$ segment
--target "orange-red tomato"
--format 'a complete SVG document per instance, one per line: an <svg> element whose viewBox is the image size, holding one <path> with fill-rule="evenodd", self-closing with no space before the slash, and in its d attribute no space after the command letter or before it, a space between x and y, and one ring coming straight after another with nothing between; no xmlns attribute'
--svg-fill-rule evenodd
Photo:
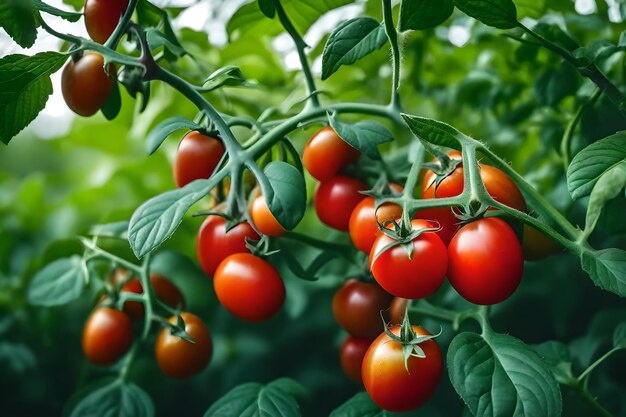
<svg viewBox="0 0 626 417"><path fill-rule="evenodd" d="M366 339L347 336L340 348L340 362L343 370L347 377L356 383L361 384L361 369L364 356L372 341L371 339Z"/></svg>
<svg viewBox="0 0 626 417"><path fill-rule="evenodd" d="M107 307L98 307L89 317L84 328L82 338L82 345L83 351L88 360L95 364L102 365L108 365L116 362L127 352L132 343L132 324L130 319L124 312Z"/></svg>
<svg viewBox="0 0 626 417"><path fill-rule="evenodd" d="M333 314L340 326L353 336L360 338L367 338L372 339L380 334L384 329L384 325L380 314L381 310L388 309L393 297L386 292L376 283L367 283L354 279L350 279L341 286L334 295L333 302Z"/></svg>
<svg viewBox="0 0 626 417"><path fill-rule="evenodd" d="M265 321L278 312L284 303L285 295L285 289L284 284L277 270L268 262L254 255L247 253L238 253L228 257L221 262L214 276L214 286L217 297L227 310L241 319L253 322Z"/></svg>
<svg viewBox="0 0 626 417"><path fill-rule="evenodd" d="M443 371L443 359L439 347L435 341L431 339L418 344L425 354L425 359L411 356L408 361L408 372L405 368L405 364L402 345L398 342L391 339L386 333L382 333L371 344L363 360L361 374L364 386L370 397L380 408L394 412L410 411L424 404L435 392ZM418 336L429 335L427 331L418 326L411 326ZM400 326L394 326L390 328L392 333L398 336L400 332Z"/></svg>
<svg viewBox="0 0 626 417"><path fill-rule="evenodd" d="M324 127L311 137L305 146L303 153L303 165L312 176L320 181L326 181L337 175L341 169L351 163L355 162L360 156L360 152L341 139L331 127Z"/></svg>
<svg viewBox="0 0 626 417"><path fill-rule="evenodd" d="M198 317L191 313L183 312L181 316L184 322L185 331L195 343L192 343L177 336L172 334L170 328L163 328L156 339L155 348L155 353L158 366L164 374L172 378L180 379L189 377L203 370L207 365L211 357L213 348L211 336L204 322ZM171 324L176 324L178 320L175 315L168 320Z"/></svg>
<svg viewBox="0 0 626 417"><path fill-rule="evenodd" d="M269 209L265 197L259 194L253 201L251 207L251 216L254 223L257 228L262 234L273 237L278 237L285 233L285 230L276 219Z"/></svg>
<svg viewBox="0 0 626 417"><path fill-rule="evenodd" d="M158 274L152 273L150 277L150 282L156 296L169 306L173 308L184 308L184 297L178 288L168 279ZM133 320L140 320L144 318L145 312L144 306L141 302L133 301L128 301L124 303L124 312L130 316ZM143 293L143 289L139 279L133 278L125 283L120 291L124 292Z"/></svg>
<svg viewBox="0 0 626 417"><path fill-rule="evenodd" d="M250 253L246 245L245 239L256 240L261 238L247 222L240 223L226 232L226 223L225 219L217 215L210 215L205 220L200 228L197 240L197 256L203 270L207 276L213 277L218 266L222 261L230 255L237 253Z"/></svg>
<svg viewBox="0 0 626 417"><path fill-rule="evenodd" d="M562 250L561 246L550 238L538 230L528 225L524 224L523 229L523 235L522 244L524 259L530 261L537 261L543 259L559 252Z"/></svg>
<svg viewBox="0 0 626 417"><path fill-rule="evenodd" d="M175 183L178 187L182 187L187 184L197 179L204 179L209 178L216 168L225 152L224 146L221 140L208 136L196 131L191 131L182 138L177 151L173 170Z"/></svg>
<svg viewBox="0 0 626 417"><path fill-rule="evenodd" d="M66 65L62 73L61 86L63 96L66 103L71 110L82 116L90 116L96 113L106 102L112 90L115 81L106 74L104 70L104 59L102 55L95 53L86 53L76 61L70 60ZM115 76L115 69L112 65L108 67L111 76Z"/></svg>
<svg viewBox="0 0 626 417"><path fill-rule="evenodd" d="M84 8L85 25L88 33L92 40L99 43L104 44L108 39L115 29L120 19L124 13L128 5L128 0L86 0Z"/></svg>
<svg viewBox="0 0 626 417"><path fill-rule="evenodd" d="M315 190L314 199L314 204L315 210L320 220L329 227L342 231L348 231L351 214L355 208L366 196L360 193L368 188L366 184L355 178L343 176L337 176L319 184Z"/></svg>

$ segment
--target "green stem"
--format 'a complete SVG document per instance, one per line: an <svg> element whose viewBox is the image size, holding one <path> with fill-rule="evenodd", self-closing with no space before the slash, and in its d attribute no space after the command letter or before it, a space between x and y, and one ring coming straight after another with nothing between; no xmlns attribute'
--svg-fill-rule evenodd
<svg viewBox="0 0 626 417"><path fill-rule="evenodd" d="M599 416L606 417L613 417L613 414L607 410L599 403L595 397L593 397L589 391L580 386L580 384L572 384L568 385L581 396L584 400L588 402L591 407L597 412Z"/></svg>
<svg viewBox="0 0 626 417"><path fill-rule="evenodd" d="M150 265L151 257L149 252L144 258L140 274L139 275L143 290L144 304L144 308L145 312L143 329L141 339L143 341L147 340L151 326L153 314L153 304L156 299L156 295L150 281Z"/></svg>
<svg viewBox="0 0 626 417"><path fill-rule="evenodd" d="M439 307L438 307L423 299L416 302L410 302L407 308L410 312L424 315L445 321L454 322L457 320L461 313L451 310Z"/></svg>
<svg viewBox="0 0 626 417"><path fill-rule="evenodd" d="M619 348L613 348L606 353L587 368L577 379L579 383L589 376L592 371L599 365L614 353L620 350Z"/></svg>
<svg viewBox="0 0 626 417"><path fill-rule="evenodd" d="M133 271L137 273L141 272L141 267L118 256L110 253L102 249L96 245L90 240L86 238L79 238L79 239L83 246L91 251L98 257L107 259L112 261L118 264L128 270Z"/></svg>
<svg viewBox="0 0 626 417"><path fill-rule="evenodd" d="M400 53L398 45L397 32L393 22L393 18L391 0L383 0L383 16L385 31L391 46L392 58L392 85L391 106L398 109L400 108L400 103L398 91L400 82Z"/></svg>
<svg viewBox="0 0 626 417"><path fill-rule="evenodd" d="M575 130L585 111L589 108L593 106L602 93L601 88L596 88L593 94L587 101L580 105L572 120L568 124L561 141L560 148L565 172L567 172L570 162L570 146Z"/></svg>
<svg viewBox="0 0 626 417"><path fill-rule="evenodd" d="M119 375L119 379L123 382L127 382L129 372L139 347L141 341L137 341L133 343L133 344L130 350L126 356L124 362L124 364L120 370Z"/></svg>
<svg viewBox="0 0 626 417"><path fill-rule="evenodd" d="M117 46L121 38L126 31L129 23L135 10L138 0L130 0L124 14L118 23L114 31L104 44L104 46L114 50Z"/></svg>

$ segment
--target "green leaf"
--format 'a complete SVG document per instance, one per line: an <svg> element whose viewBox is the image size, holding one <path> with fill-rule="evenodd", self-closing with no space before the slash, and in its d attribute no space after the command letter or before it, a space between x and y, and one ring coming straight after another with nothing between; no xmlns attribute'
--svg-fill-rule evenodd
<svg viewBox="0 0 626 417"><path fill-rule="evenodd" d="M282 378L265 385L258 383L248 383L240 385L227 393L213 404L205 413L203 417L229 417L252 416L301 417L301 412L297 399L303 398L306 394L303 387L294 381L286 378Z"/></svg>
<svg viewBox="0 0 626 417"><path fill-rule="evenodd" d="M202 89L205 92L212 91L223 86L235 86L250 85L243 76L239 67L230 65L219 69L214 72L204 81Z"/></svg>
<svg viewBox="0 0 626 417"><path fill-rule="evenodd" d="M118 83L114 83L111 92L106 101L101 109L103 114L107 120L112 120L116 118L119 113L121 109L121 97Z"/></svg>
<svg viewBox="0 0 626 417"><path fill-rule="evenodd" d="M58 16L68 21L72 22L76 22L82 17L82 13L73 12L65 11L49 5L40 0L31 0L36 8L41 11L53 15Z"/></svg>
<svg viewBox="0 0 626 417"><path fill-rule="evenodd" d="M549 68L543 72L536 81L534 87L535 94L540 104L547 106L555 106L566 97L571 95L575 95L578 87L578 82L579 78L578 73L575 68L570 65L561 65L555 68Z"/></svg>
<svg viewBox="0 0 626 417"><path fill-rule="evenodd" d="M567 171L567 179L568 189L573 199L577 199L589 195L592 191L596 183L603 174L626 160L626 132L620 132L600 140L588 146L577 154L573 159Z"/></svg>
<svg viewBox="0 0 626 417"><path fill-rule="evenodd" d="M49 76L58 70L67 59L66 55L54 52L43 52L32 56L18 55L20 54L10 55L0 59L0 140L6 144L35 118L44 107L52 91L52 84Z"/></svg>
<svg viewBox="0 0 626 417"><path fill-rule="evenodd" d="M392 414L384 410L381 410L370 398L366 392L359 392L330 413L329 417L390 417Z"/></svg>
<svg viewBox="0 0 626 417"><path fill-rule="evenodd" d="M259 8L263 14L267 17L271 19L275 16L275 11L276 13L275 6L273 0L258 0L258 4Z"/></svg>
<svg viewBox="0 0 626 417"><path fill-rule="evenodd" d="M182 117L176 116L162 122L151 131L146 140L146 147L149 155L153 154L161 145L168 136L177 130L181 129L198 130L203 129L202 126L192 121Z"/></svg>
<svg viewBox="0 0 626 417"><path fill-rule="evenodd" d="M512 0L454 0L454 5L464 13L478 20L487 25L501 29L510 29L517 26L517 11L515 5Z"/></svg>
<svg viewBox="0 0 626 417"><path fill-rule="evenodd" d="M597 181L590 195L588 207L586 215L585 228L584 232L585 236L589 236L594 229L605 205L611 200L621 194L626 184L626 159L620 163L612 167L601 175Z"/></svg>
<svg viewBox="0 0 626 417"><path fill-rule="evenodd" d="M83 0L63 0L63 3L68 5L75 9L76 10L80 10L83 8L85 1Z"/></svg>
<svg viewBox="0 0 626 417"><path fill-rule="evenodd" d="M14 41L24 48L30 48L34 43L37 37L37 24L35 18L35 12L32 2L21 0L7 0L0 2L0 25L9 35Z"/></svg>
<svg viewBox="0 0 626 417"><path fill-rule="evenodd" d="M152 52L161 47L164 47L165 55L169 61L174 61L178 58L186 54L186 52L178 42L176 39L172 39L160 31L155 28L148 28L145 32L147 41Z"/></svg>
<svg viewBox="0 0 626 417"><path fill-rule="evenodd" d="M581 256L582 267L590 276L593 282L599 287L612 292L622 297L626 297L626 251L615 248L611 248L598 251L584 251Z"/></svg>
<svg viewBox="0 0 626 417"><path fill-rule="evenodd" d="M399 31L414 30L423 30L433 28L444 22L452 15L454 8L454 4L453 0L403 0L401 4L399 20Z"/></svg>
<svg viewBox="0 0 626 417"><path fill-rule="evenodd" d="M37 359L32 350L27 345L22 343L0 342L0 364L3 369L12 370L14 373L19 375L35 369L37 365Z"/></svg>
<svg viewBox="0 0 626 417"><path fill-rule="evenodd" d="M154 416L154 407L151 399L146 392L133 383L124 383L117 381L93 391L80 401L72 411L69 417L90 416L105 416L128 417L150 417Z"/></svg>
<svg viewBox="0 0 626 417"><path fill-rule="evenodd" d="M264 181L260 182L263 194L265 196L273 194L271 200L267 201L269 209L281 226L288 230L295 228L303 218L306 208L306 187L303 175L297 168L283 161L274 161L267 165L264 171L266 176L273 191L272 194L264 186Z"/></svg>
<svg viewBox="0 0 626 417"><path fill-rule="evenodd" d="M445 123L423 117L400 114L409 128L418 138L429 143L454 149L461 150L461 142L466 136L451 126Z"/></svg>
<svg viewBox="0 0 626 417"><path fill-rule="evenodd" d="M351 146L369 157L373 159L380 159L380 155L377 148L377 145L392 141L393 137L389 131L377 122L369 121L358 122L354 124L341 123L334 115L330 117L330 124L340 137Z"/></svg>
<svg viewBox="0 0 626 417"><path fill-rule="evenodd" d="M507 335L490 333L484 338L478 334L465 332L456 336L451 343L448 351L447 360L450 379L455 389L467 405L473 415L482 417L531 416L556 417L561 416L562 406L561 394L558 384L546 365L536 353L518 339Z"/></svg>
<svg viewBox="0 0 626 417"><path fill-rule="evenodd" d="M548 341L539 345L533 346L535 350L549 367L559 383L564 384L571 382L574 378L572 370L572 360L567 345L557 341Z"/></svg>
<svg viewBox="0 0 626 417"><path fill-rule="evenodd" d="M321 79L326 79L335 72L343 65L350 65L378 49L384 45L387 39L383 26L374 19L367 17L360 17L345 21L338 26L330 35L324 47L322 59L322 72Z"/></svg>
<svg viewBox="0 0 626 417"><path fill-rule="evenodd" d="M613 334L613 346L616 348L622 349L626 349L626 322L623 322L615 328L615 330Z"/></svg>
<svg viewBox="0 0 626 417"><path fill-rule="evenodd" d="M626 32L622 32L618 44L615 45L606 40L600 40L592 42L588 46L579 48L573 51L573 56L580 60L580 66L585 66L597 63L599 61L607 58L616 53L626 50Z"/></svg>
<svg viewBox="0 0 626 417"><path fill-rule="evenodd" d="M82 259L78 256L71 256L73 257L59 259L51 263L46 266L36 274L30 283L28 290L28 299L31 304L42 306L54 306L66 304L78 298L82 293L85 283L85 276Z"/></svg>
<svg viewBox="0 0 626 417"><path fill-rule="evenodd" d="M89 235L96 236L104 237L108 237L127 238L127 234L129 223L128 221L122 221L118 222L98 225L91 227L89 231Z"/></svg>
<svg viewBox="0 0 626 417"><path fill-rule="evenodd" d="M537 19L543 16L545 12L546 6L546 0L515 0L515 4L518 12L518 15L522 17L529 17Z"/></svg>

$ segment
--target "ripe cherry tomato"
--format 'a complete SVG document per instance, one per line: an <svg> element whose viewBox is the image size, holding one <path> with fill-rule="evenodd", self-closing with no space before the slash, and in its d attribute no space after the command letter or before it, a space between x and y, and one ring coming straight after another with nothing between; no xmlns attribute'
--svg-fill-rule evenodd
<svg viewBox="0 0 626 417"><path fill-rule="evenodd" d="M178 187L182 187L187 184L197 179L209 178L219 163L225 151L223 143L218 139L208 136L196 131L191 131L182 138L177 151L173 169L175 182Z"/></svg>
<svg viewBox="0 0 626 417"><path fill-rule="evenodd" d="M325 127L320 130L310 138L305 147L303 153L303 163L308 172L315 178L320 181L326 181L337 175L341 169L357 160L360 156L360 152L341 139L335 131L330 127Z"/></svg>
<svg viewBox="0 0 626 417"><path fill-rule="evenodd" d="M384 325L380 314L381 310L388 309L393 297L386 292L376 283L367 283L354 279L350 279L341 286L335 294L333 300L333 314L340 326L353 336L360 338L367 338L372 339L380 334L384 329Z"/></svg>
<svg viewBox="0 0 626 417"><path fill-rule="evenodd" d="M524 259L530 261L537 261L548 257L561 251L562 249L560 245L538 230L528 225L524 224L523 229L523 235L522 244Z"/></svg>
<svg viewBox="0 0 626 417"><path fill-rule="evenodd" d="M254 255L247 253L239 253L230 256L220 263L214 277L214 286L217 297L227 310L241 319L253 322L267 320L279 311L283 304L285 297L285 289L284 284L277 270L268 262Z"/></svg>
<svg viewBox="0 0 626 417"><path fill-rule="evenodd" d="M328 226L338 230L345 231L349 230L350 217L355 208L366 196L360 193L368 188L366 184L357 179L343 176L338 176L317 185L314 196L314 205L316 213L322 222Z"/></svg>
<svg viewBox="0 0 626 417"><path fill-rule="evenodd" d="M405 312L407 308L409 300L399 297L395 297L391 303L389 309L389 318L391 324L401 324L403 321L405 316Z"/></svg>
<svg viewBox="0 0 626 417"><path fill-rule="evenodd" d="M64 99L69 108L76 113L82 116L90 116L96 113L106 102L112 90L115 81L106 74L104 70L104 59L102 55L95 53L86 53L75 62L71 60L67 63L62 73L61 88ZM113 78L115 75L115 68L111 65L108 70Z"/></svg>
<svg viewBox="0 0 626 417"><path fill-rule="evenodd" d="M203 321L198 317L193 314L184 311L181 315L184 322L185 331L195 343L192 343L171 333L171 329L166 327L162 329L157 338L155 344L155 354L158 366L164 374L172 378L180 379L189 377L203 370L210 360L212 353L212 340L209 332ZM175 315L168 320L171 324L176 324L178 320Z"/></svg>
<svg viewBox="0 0 626 417"><path fill-rule="evenodd" d="M449 255L448 278L451 284L462 297L475 304L486 305L496 304L503 301L513 294L520 282L523 270L523 262L522 249L512 228L504 220L494 217L489 217L475 221L464 226L455 234L448 248Z"/></svg>
<svg viewBox="0 0 626 417"><path fill-rule="evenodd" d="M400 217L402 213L402 208L394 204L387 203L382 205L376 213L375 204L375 198L367 196L355 208L352 212L349 223L349 231L351 239L356 248L364 252L369 254L372 246L380 230L377 223L383 224L386 221L395 219ZM396 184L391 184L390 188L397 192L401 192L403 188Z"/></svg>
<svg viewBox="0 0 626 417"><path fill-rule="evenodd" d="M83 351L88 360L95 364L102 365L108 365L116 362L127 352L131 345L132 341L132 324L130 319L124 312L107 307L100 307L92 312L87 321L84 328L82 338L82 345Z"/></svg>
<svg viewBox="0 0 626 417"><path fill-rule="evenodd" d="M340 352L340 360L343 371L352 381L361 384L361 370L363 359L372 340L348 336L341 345Z"/></svg>
<svg viewBox="0 0 626 417"><path fill-rule="evenodd" d="M435 232L424 232L412 241L413 248L412 259L408 255L406 249L401 245L396 246L378 255L382 249L393 242L392 238L382 233L376 239L369 256L369 266L376 281L389 293L395 296L410 299L424 298L432 294L442 285L447 270L448 256L446 248L441 239ZM436 226L432 223L424 220L412 220L413 230L427 227L430 228Z"/></svg>
<svg viewBox="0 0 626 417"><path fill-rule="evenodd" d="M104 44L113 32L117 25L121 17L124 13L128 5L128 0L86 0L84 8L85 25L88 33L92 40L99 43Z"/></svg>
<svg viewBox="0 0 626 417"><path fill-rule="evenodd" d="M273 237L278 237L285 233L285 230L276 219L269 209L265 197L259 194L253 201L251 208L251 216L253 221L257 228L262 234Z"/></svg>
<svg viewBox="0 0 626 417"><path fill-rule="evenodd" d="M226 223L225 219L217 215L210 215L204 221L199 231L197 242L197 256L201 266L204 271L209 277L213 277L220 262L232 254L239 253L250 252L245 244L245 239L256 240L261 238L247 222L240 223L226 232Z"/></svg>
<svg viewBox="0 0 626 417"><path fill-rule="evenodd" d="M432 339L418 344L425 354L425 359L411 356L408 361L408 373L405 365L402 344L391 339L386 333L382 333L371 344L363 360L361 374L364 386L370 397L380 407L391 412L400 412L412 410L422 405L434 394L443 371L443 361L440 349L436 342ZM411 326L417 335L430 335L427 331L418 326ZM390 330L394 335L399 335L401 326L393 326Z"/></svg>
<svg viewBox="0 0 626 417"><path fill-rule="evenodd" d="M150 277L150 282L156 296L169 306L173 308L184 308L184 297L177 287L169 280L160 275L153 273ZM132 301L124 302L124 312L130 316L133 320L140 320L144 318L145 312L144 305L140 302ZM133 278L125 283L120 291L124 292L143 293L143 289L139 278Z"/></svg>

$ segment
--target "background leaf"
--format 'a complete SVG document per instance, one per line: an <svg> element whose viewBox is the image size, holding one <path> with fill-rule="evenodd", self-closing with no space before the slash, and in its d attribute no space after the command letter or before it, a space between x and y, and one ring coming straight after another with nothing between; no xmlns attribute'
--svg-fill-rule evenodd
<svg viewBox="0 0 626 417"><path fill-rule="evenodd" d="M5 0L0 3L0 25L16 43L25 48L30 48L34 43L37 37L37 26L35 18L35 11L32 4L28 1L18 0Z"/></svg>
<svg viewBox="0 0 626 417"><path fill-rule="evenodd" d="M585 251L581 254L582 267L589 275L595 284L601 288L612 292L622 297L626 297L626 251L614 248L611 248L593 252Z"/></svg>
<svg viewBox="0 0 626 417"><path fill-rule="evenodd" d="M31 304L42 306L54 306L66 304L78 298L82 293L85 283L85 277L81 257L77 256L59 259L49 264L38 272L33 278L30 284L28 292L28 299Z"/></svg>
<svg viewBox="0 0 626 417"><path fill-rule="evenodd" d="M293 229L303 218L306 208L306 189L303 175L297 168L285 162L279 161L273 161L265 167L265 174L273 190L273 196L271 200L267 201L269 209L281 226L288 230ZM263 182L261 182L263 194L267 195L266 190L263 189Z"/></svg>
<svg viewBox="0 0 626 417"><path fill-rule="evenodd" d="M454 8L453 0L403 0L401 4L399 20L399 31L414 30L423 30L435 27L447 20L452 15Z"/></svg>
<svg viewBox="0 0 626 417"><path fill-rule="evenodd" d="M152 401L145 391L134 384L130 383L115 382L93 391L76 405L69 417L114 415L118 417L154 417L154 407Z"/></svg>
<svg viewBox="0 0 626 417"><path fill-rule="evenodd" d="M344 123L331 116L330 119L330 124L337 134L352 147L357 149L364 154L373 159L380 159L380 154L376 146L394 140L391 134L384 126L372 121L365 121L352 124Z"/></svg>
<svg viewBox="0 0 626 417"><path fill-rule="evenodd" d="M512 0L454 0L455 6L468 15L478 20L487 25L502 29L511 29L517 25L517 11L515 5Z"/></svg>

